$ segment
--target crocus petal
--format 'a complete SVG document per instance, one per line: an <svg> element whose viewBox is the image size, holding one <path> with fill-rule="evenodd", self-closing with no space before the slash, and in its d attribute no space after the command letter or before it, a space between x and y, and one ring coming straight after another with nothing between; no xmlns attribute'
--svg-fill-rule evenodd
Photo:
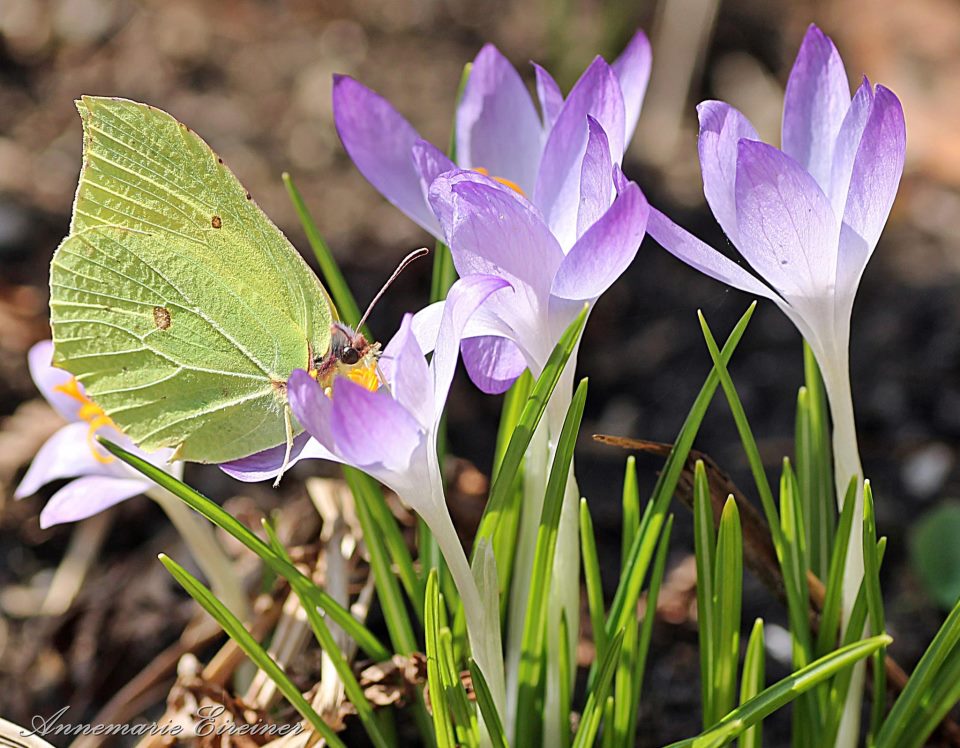
<svg viewBox="0 0 960 748"><path fill-rule="evenodd" d="M39 342L32 346L28 354L28 366L34 382L44 397L65 420L72 421L77 420L79 411L84 403L56 388L68 386L74 377L65 370L57 368L52 365L53 355L53 343L50 339Z"/></svg>
<svg viewBox="0 0 960 748"><path fill-rule="evenodd" d="M736 184L738 240L737 248L758 273L792 304L799 304L805 299L821 299L832 296L839 229L828 199L809 173L795 161L778 149L757 141L740 140Z"/></svg>
<svg viewBox="0 0 960 748"><path fill-rule="evenodd" d="M348 76L334 76L333 91L333 105L335 125L345 149L363 176L392 203L422 227L439 238L440 234L436 219L423 197L420 178L412 157L412 148L420 137L414 128L383 98Z"/></svg>
<svg viewBox="0 0 960 748"><path fill-rule="evenodd" d="M564 255L557 242L535 208L512 190L474 172L455 171L443 175L435 181L430 190L430 201L442 225L457 271L461 277L473 274L495 274L507 279L529 307L529 317L535 317L538 309L545 305L552 279Z"/></svg>
<svg viewBox="0 0 960 748"><path fill-rule="evenodd" d="M413 315L407 314L403 319L400 328L385 348L379 362L381 368L389 384L391 393L395 400L416 417L422 428L427 428L432 421L433 411L433 397L431 377L424 353L418 344L416 336L412 328Z"/></svg>
<svg viewBox="0 0 960 748"><path fill-rule="evenodd" d="M855 94L839 131L834 149L830 183L828 192L835 215L839 217L843 215L850 187L850 181L863 133L873 107L874 93L870 82L865 78Z"/></svg>
<svg viewBox="0 0 960 748"><path fill-rule="evenodd" d="M697 108L700 126L698 146L705 196L714 215L728 237L735 245L738 240L735 198L735 186L738 143L741 139L760 140L759 136L749 120L736 109L721 101L703 101Z"/></svg>
<svg viewBox="0 0 960 748"><path fill-rule="evenodd" d="M235 479L245 482L257 482L276 478L284 468L286 445L282 444L277 446L238 460L218 465L221 470ZM290 456L286 464L287 469L301 460L310 459L338 460L305 431L294 438Z"/></svg>
<svg viewBox="0 0 960 748"><path fill-rule="evenodd" d="M581 168L580 198L578 210L576 235L579 240L583 233L598 220L611 205L613 194L612 163L610 157L608 140L602 128L596 120L588 116L588 141Z"/></svg>
<svg viewBox="0 0 960 748"><path fill-rule="evenodd" d="M564 259L555 277L551 291L551 297L580 301L594 301L618 278L634 259L646 230L649 206L642 192L635 183L631 183L617 198L609 210L584 233Z"/></svg>
<svg viewBox="0 0 960 748"><path fill-rule="evenodd" d="M536 81L536 87L542 115L544 132L549 132L552 128L563 105L564 99L559 86L550 74L540 65L532 63L535 71Z"/></svg>
<svg viewBox="0 0 960 748"><path fill-rule="evenodd" d="M340 376L334 381L330 426L338 454L348 463L369 472L380 479L385 473L398 473L409 469L412 455L424 440L425 434L416 419L384 389L373 392Z"/></svg>
<svg viewBox="0 0 960 748"><path fill-rule="evenodd" d="M619 163L622 159L624 140L624 101L616 74L604 60L598 57L587 69L575 85L567 98L545 145L533 201L541 210L551 230L566 250L576 241L577 209L580 193L581 165L588 139L587 115L593 116L603 129L608 139L612 162Z"/></svg>
<svg viewBox="0 0 960 748"><path fill-rule="evenodd" d="M84 475L111 475L113 462L102 462L96 459L89 446L88 439L89 426L84 422L75 422L66 425L53 434L40 448L23 479L15 491L14 498L22 498L34 494L40 487L54 480ZM104 450L104 460L107 454Z"/></svg>
<svg viewBox="0 0 960 748"><path fill-rule="evenodd" d="M149 489L152 484L146 481L102 476L84 476L69 483L54 494L42 510L39 520L41 528L45 529L57 524L82 520L92 516L127 499L140 494Z"/></svg>
<svg viewBox="0 0 960 748"><path fill-rule="evenodd" d="M512 341L504 337L484 336L463 339L461 343L461 352L465 367L472 382L484 393L495 395L504 393L527 368L526 358L520 348Z"/></svg>
<svg viewBox="0 0 960 748"><path fill-rule="evenodd" d="M429 205L428 200L429 187L436 178L442 174L456 168L456 164L434 145L424 140L419 140L412 146L411 157L420 180L421 192L425 204Z"/></svg>
<svg viewBox="0 0 960 748"><path fill-rule="evenodd" d="M492 294L506 288L510 285L506 279L493 275L473 275L460 278L451 288L448 294L433 356L430 365L433 375L434 401L434 424L439 423L456 366L460 344L468 322L478 309ZM505 290L500 295L510 296L512 292Z"/></svg>
<svg viewBox="0 0 960 748"><path fill-rule="evenodd" d="M614 164L613 169L613 178L615 189L618 195L626 189L630 183L624 174L619 164Z"/></svg>
<svg viewBox="0 0 960 748"><path fill-rule="evenodd" d="M492 44L486 44L474 60L456 115L457 158L462 167L471 169L484 168L493 176L507 179L515 183L527 194L531 194L535 183L543 140L543 133L540 119L525 85L517 72L505 57Z"/></svg>
<svg viewBox="0 0 960 748"><path fill-rule="evenodd" d="M858 149L852 172L849 192L842 220L865 238L872 251L878 241L894 201L904 166L906 132L902 107L896 95L882 86L877 86L874 103Z"/></svg>
<svg viewBox="0 0 960 748"><path fill-rule="evenodd" d="M657 209L650 207L647 225L647 233L669 252L688 265L713 278L736 288L780 303L783 299L739 265L674 223Z"/></svg>
<svg viewBox="0 0 960 748"><path fill-rule="evenodd" d="M631 140L637 125L650 75L652 55L649 41L643 31L638 31L611 66L618 78L623 96L625 115L625 149Z"/></svg>
<svg viewBox="0 0 960 748"><path fill-rule="evenodd" d="M830 176L834 143L851 101L849 84L843 62L832 41L819 28L811 24L800 48L786 87L782 127L782 149L809 172L824 190L828 189Z"/></svg>
<svg viewBox="0 0 960 748"><path fill-rule="evenodd" d="M841 231L837 268L837 295L851 304L864 269L878 241L894 201L904 165L906 133L902 107L897 97L885 87L877 86L873 105L854 161Z"/></svg>
<svg viewBox="0 0 960 748"><path fill-rule="evenodd" d="M292 412L302 426L319 444L330 452L336 454L335 440L330 427L330 422L332 415L332 404L330 399L316 380L303 370L297 369L292 372L287 382L287 394Z"/></svg>

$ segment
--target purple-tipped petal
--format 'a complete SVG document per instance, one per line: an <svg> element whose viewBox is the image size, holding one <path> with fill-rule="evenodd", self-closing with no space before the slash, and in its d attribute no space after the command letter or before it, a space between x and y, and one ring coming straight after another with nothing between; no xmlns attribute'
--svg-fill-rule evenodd
<svg viewBox="0 0 960 748"><path fill-rule="evenodd" d="M541 110L544 132L550 132L562 108L564 100L559 86L550 74L540 65L532 63L535 71L537 92Z"/></svg>
<svg viewBox="0 0 960 748"><path fill-rule="evenodd" d="M461 341L468 323L478 309L493 294L510 285L506 279L492 275L473 275L460 278L451 288L448 294L433 356L430 367L433 372L434 404L434 424L439 423L456 366ZM507 304L512 293L507 289L496 296L506 296L502 303Z"/></svg>
<svg viewBox="0 0 960 748"><path fill-rule="evenodd" d="M287 384L287 396L293 414L306 431L323 447L333 454L337 452L334 438L331 430L332 406L331 401L318 382L304 370L299 369L292 371ZM335 382L341 378L335 378Z"/></svg>
<svg viewBox="0 0 960 748"><path fill-rule="evenodd" d="M517 290L521 285L529 288L529 301L535 305L538 299L545 301L553 276L563 257L562 251L535 208L510 189L474 172L456 171L445 174L436 180L430 189L430 201L442 225L458 274L462 277L473 274L495 274L506 278Z"/></svg>
<svg viewBox="0 0 960 748"><path fill-rule="evenodd" d="M902 108L897 96L882 86L877 86L873 106L859 146L853 167L848 195L843 215L837 283L839 292L854 293L864 268L880 237L895 198L904 165L906 132Z"/></svg>
<svg viewBox="0 0 960 748"><path fill-rule="evenodd" d="M14 496L19 499L36 493L39 488L51 481L85 475L111 475L115 473L114 461L106 462L98 460L91 450L88 440L89 426L84 422L75 422L66 425L53 434L42 446L34 458L27 472L15 491ZM94 448L102 451L102 460L110 459L108 453L98 445Z"/></svg>
<svg viewBox="0 0 960 748"><path fill-rule="evenodd" d="M802 166L778 149L756 141L740 140L736 185L738 240L737 248L758 273L791 303L806 299L820 299L832 295L839 228L828 199L813 178Z"/></svg>
<svg viewBox="0 0 960 748"><path fill-rule="evenodd" d="M602 128L596 120L588 116L589 135L581 169L580 199L578 209L576 237L578 239L605 213L612 203L614 187L612 176L613 165L610 158L608 139Z"/></svg>
<svg viewBox="0 0 960 748"><path fill-rule="evenodd" d="M415 416L422 427L428 428L433 419L433 397L432 384L429 368L412 327L413 314L406 314L398 331L384 349L379 364L389 384L391 394L402 406Z"/></svg>
<svg viewBox="0 0 960 748"><path fill-rule="evenodd" d="M57 524L82 520L97 514L106 509L147 490L152 484L146 481L102 476L86 476L70 482L54 494L45 506L40 515L40 527L45 529Z"/></svg>
<svg viewBox="0 0 960 748"><path fill-rule="evenodd" d="M70 386L74 378L71 374L52 365L53 355L53 343L50 339L39 342L32 346L28 354L28 365L33 380L43 396L58 413L65 419L69 421L76 421L79 417L78 413L83 404L80 400L67 394L60 389ZM82 386L76 385L79 389L82 393Z"/></svg>
<svg viewBox="0 0 960 748"><path fill-rule="evenodd" d="M616 192L620 195L629 186L630 182L624 174L621 168L618 164L614 164L613 169L613 179Z"/></svg>
<svg viewBox="0 0 960 748"><path fill-rule="evenodd" d="M894 93L882 86L877 86L873 107L863 133L852 171L849 194L842 219L864 237L871 248L875 246L883 229L895 198L904 166L906 133L902 106Z"/></svg>
<svg viewBox="0 0 960 748"><path fill-rule="evenodd" d="M379 478L385 471L392 473L403 472L409 468L412 455L424 440L425 434L415 418L384 389L373 392L340 376L334 381L330 427L338 453L345 462L365 470Z"/></svg>
<svg viewBox="0 0 960 748"><path fill-rule="evenodd" d="M611 65L619 80L624 102L625 116L625 139L624 148L629 145L636 128L650 76L652 57L650 43L642 30L636 33L620 55Z"/></svg>
<svg viewBox="0 0 960 748"><path fill-rule="evenodd" d="M414 145L411 152L411 157L420 180L421 193L425 204L429 205L428 200L429 187L436 178L442 174L457 168L455 164L441 151L435 146L424 140L418 140Z"/></svg>
<svg viewBox="0 0 960 748"><path fill-rule="evenodd" d="M484 168L493 176L513 181L527 194L532 194L543 144L543 132L540 120L526 87L517 72L505 57L491 44L486 44L474 60L456 115L457 158L461 167L473 169Z"/></svg>
<svg viewBox="0 0 960 748"><path fill-rule="evenodd" d="M579 301L592 301L599 297L623 272L633 260L645 233L649 209L646 199L636 184L631 184L616 200L610 208L578 241L564 259L553 282L551 297Z"/></svg>
<svg viewBox="0 0 960 748"><path fill-rule="evenodd" d="M312 459L323 459L339 461L305 431L294 438L289 460L284 467L286 445L282 444L247 457L219 465L221 470L235 479L245 482L259 482L276 478L286 466L287 470L301 460Z"/></svg>
<svg viewBox="0 0 960 748"><path fill-rule="evenodd" d="M348 76L334 76L333 91L333 109L336 128L345 149L363 176L392 203L427 231L440 238L439 226L423 195L420 177L413 161L412 149L420 137L414 128L385 99Z"/></svg>
<svg viewBox="0 0 960 748"><path fill-rule="evenodd" d="M831 176L828 194L835 214L839 219L843 214L850 187L850 182L854 164L863 134L873 106L874 94L871 83L865 78L854 96L840 129L835 145L831 170Z"/></svg>
<svg viewBox="0 0 960 748"><path fill-rule="evenodd" d="M545 145L533 201L542 211L547 223L563 248L570 248L576 239L577 211L580 193L581 166L588 139L587 115L592 116L602 127L608 139L612 163L619 163L622 159L624 143L624 103L618 79L612 68L599 56L587 69L572 89L564 104Z"/></svg>
<svg viewBox="0 0 960 748"><path fill-rule="evenodd" d="M743 268L713 248L703 242L673 222L657 209L650 207L647 225L647 233L669 252L682 261L697 270L717 280L746 292L770 299L780 304L782 300L779 296Z"/></svg>
<svg viewBox="0 0 960 748"><path fill-rule="evenodd" d="M738 143L741 139L760 140L759 136L749 120L736 109L723 102L710 100L702 102L697 108L700 126L698 146L705 196L715 217L731 241L736 245L738 238L736 216L735 186Z"/></svg>
<svg viewBox="0 0 960 748"><path fill-rule="evenodd" d="M465 367L472 382L484 393L495 395L504 393L527 368L527 362L520 348L512 341L502 337L485 336L464 339L461 343L461 352Z"/></svg>
<svg viewBox="0 0 960 748"><path fill-rule="evenodd" d="M851 101L850 88L843 62L832 41L816 25L811 25L805 36L787 83L782 124L782 150L808 171L824 191L829 188L834 143Z"/></svg>

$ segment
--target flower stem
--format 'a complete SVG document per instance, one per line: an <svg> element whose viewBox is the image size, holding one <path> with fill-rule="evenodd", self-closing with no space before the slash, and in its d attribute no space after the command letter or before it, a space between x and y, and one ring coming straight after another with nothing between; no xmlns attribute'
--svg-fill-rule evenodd
<svg viewBox="0 0 960 748"><path fill-rule="evenodd" d="M841 509L851 479L856 476L858 483L854 497L856 502L843 579L842 606L844 632L864 574L863 547L863 474L859 453L849 372L848 354L845 348L832 362L820 361L824 376L824 384L830 406L833 429L834 472L838 505ZM855 665L836 742L836 748L854 748L858 742L861 705L865 675L865 662Z"/></svg>
<svg viewBox="0 0 960 748"><path fill-rule="evenodd" d="M483 599L445 504L439 504L435 509L421 514L434 536L461 598L473 657L486 679L499 714L505 714L505 691L502 649L499 622L499 605L494 604L490 610L484 604Z"/></svg>
<svg viewBox="0 0 960 748"><path fill-rule="evenodd" d="M218 541L211 527L175 496L165 489L155 485L146 494L162 508L176 528L197 564L209 582L216 597L243 622L252 619L249 602L242 582L235 572L233 565Z"/></svg>

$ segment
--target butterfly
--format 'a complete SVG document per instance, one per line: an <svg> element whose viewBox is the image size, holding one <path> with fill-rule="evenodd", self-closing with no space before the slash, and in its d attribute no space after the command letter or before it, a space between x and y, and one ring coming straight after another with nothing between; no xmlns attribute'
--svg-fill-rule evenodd
<svg viewBox="0 0 960 748"><path fill-rule="evenodd" d="M84 97L76 103L83 122L83 160L69 234L55 251L51 266L51 319L55 365L72 373L112 422L143 449L174 448L173 459L219 464L286 443L302 430L291 414L286 395L286 382L293 369L307 369L326 387L340 374L375 390L379 385L379 347L340 322L331 298L308 265L212 149L188 127L157 108L123 99ZM427 250L410 254L391 279L410 261Z"/></svg>

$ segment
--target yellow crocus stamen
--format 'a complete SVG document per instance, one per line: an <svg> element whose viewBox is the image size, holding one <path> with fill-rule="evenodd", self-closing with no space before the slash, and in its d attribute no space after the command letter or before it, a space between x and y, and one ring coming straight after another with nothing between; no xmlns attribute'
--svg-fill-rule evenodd
<svg viewBox="0 0 960 748"><path fill-rule="evenodd" d="M101 408L97 405L82 391L78 382L75 377L71 377L65 384L55 386L54 390L66 395L81 404L77 416L88 424L87 443L95 459L102 464L110 464L115 458L111 455L103 453L102 449L97 443L95 439L97 431L103 427L111 427L118 431L117 427Z"/></svg>
<svg viewBox="0 0 960 748"><path fill-rule="evenodd" d="M352 368L345 373L348 379L372 392L376 392L379 388L380 384L380 380L377 369L376 362Z"/></svg>
<svg viewBox="0 0 960 748"><path fill-rule="evenodd" d="M508 179L490 175L489 170L483 167L477 167L472 170L482 175L487 176L513 190L525 198L526 196L522 188L514 182Z"/></svg>

